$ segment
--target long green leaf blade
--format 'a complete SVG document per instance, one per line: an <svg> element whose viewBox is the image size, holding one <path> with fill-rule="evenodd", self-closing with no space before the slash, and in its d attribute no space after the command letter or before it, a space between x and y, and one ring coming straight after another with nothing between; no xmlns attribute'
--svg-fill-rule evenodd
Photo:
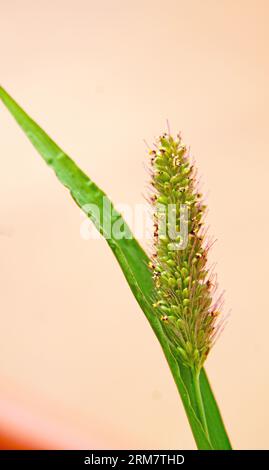
<svg viewBox="0 0 269 470"><path fill-rule="evenodd" d="M113 209L111 218L112 222L118 221L124 225L127 238L118 239L106 233L104 220L111 215L104 210L103 203L105 193L99 188L23 110L1 86L0 88L0 98L11 113L44 160L52 167L62 184L67 187L76 203L84 210L100 232L104 235L109 245L116 257L135 297L145 314L160 343L167 360L182 399L197 445L199 449L227 449L231 448L217 405L204 371L201 375L201 389L204 400L205 409L208 420L210 438L209 442L199 420L194 396L192 379L188 369L179 364L172 352L160 323L152 308L152 299L154 295L154 290L151 273L148 267L149 259L137 241L133 238L130 230L123 220L120 214ZM89 204L94 204L104 211L102 222L96 219L94 214L88 208Z"/></svg>

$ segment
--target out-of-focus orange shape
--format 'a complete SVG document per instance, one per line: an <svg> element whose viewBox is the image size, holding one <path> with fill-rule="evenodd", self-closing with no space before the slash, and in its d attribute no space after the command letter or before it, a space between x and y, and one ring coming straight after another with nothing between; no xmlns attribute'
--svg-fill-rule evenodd
<svg viewBox="0 0 269 470"><path fill-rule="evenodd" d="M35 408L29 409L16 401L9 398L0 397L0 450L28 450L81 449L98 449L107 448L111 445L114 447L118 445L110 436L104 436L102 431L94 421L90 423L91 429L83 430L74 429L68 416L64 419L60 420L50 415L40 414Z"/></svg>

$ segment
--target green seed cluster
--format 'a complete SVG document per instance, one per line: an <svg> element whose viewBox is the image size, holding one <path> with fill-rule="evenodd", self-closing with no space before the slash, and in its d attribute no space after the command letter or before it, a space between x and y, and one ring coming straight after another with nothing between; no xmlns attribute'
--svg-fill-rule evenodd
<svg viewBox="0 0 269 470"><path fill-rule="evenodd" d="M213 304L213 297L215 285L212 281L212 275L207 268L207 260L208 248L206 244L203 225L203 219L205 207L201 200L201 196L196 189L196 172L189 158L188 153L179 136L175 139L169 135L165 134L156 142L156 150L150 151L152 167L152 184L154 191L151 201L154 207L154 252L150 265L152 270L157 294L153 305L157 314L162 322L169 341L173 344L182 363L187 366L198 371L202 366L212 345L217 330L216 321L218 304ZM169 234L169 219L167 215L169 205L173 205L175 214L176 232L180 234L180 227L183 203L187 209L187 224L188 228L187 243L184 249L173 249L175 241ZM157 209L161 205L166 209L164 217L167 230L164 236L159 233L160 227L160 215Z"/></svg>

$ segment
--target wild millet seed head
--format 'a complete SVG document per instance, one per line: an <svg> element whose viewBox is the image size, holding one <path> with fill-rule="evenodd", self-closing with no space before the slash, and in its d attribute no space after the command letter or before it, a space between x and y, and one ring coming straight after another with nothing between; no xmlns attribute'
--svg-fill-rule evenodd
<svg viewBox="0 0 269 470"><path fill-rule="evenodd" d="M150 264L156 289L156 298L153 305L167 335L168 340L172 343L182 363L196 370L200 370L212 346L219 327L218 317L221 298L215 303L214 296L216 285L215 278L207 266L208 245L205 240L204 215L206 207L201 200L201 194L197 191L196 170L191 162L186 147L182 144L181 137L174 138L170 135L164 134L157 141L154 150L150 151L152 174L151 184L153 191L151 202L154 208L154 252ZM185 222L186 230L186 242L182 245L182 226ZM173 214L174 232L171 227L171 219L168 213Z"/></svg>

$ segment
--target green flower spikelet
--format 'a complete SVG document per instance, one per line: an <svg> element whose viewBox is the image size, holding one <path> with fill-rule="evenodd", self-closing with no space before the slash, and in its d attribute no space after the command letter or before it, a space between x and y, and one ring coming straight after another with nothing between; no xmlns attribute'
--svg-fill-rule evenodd
<svg viewBox="0 0 269 470"><path fill-rule="evenodd" d="M212 345L219 327L218 317L221 298L214 302L213 297L216 287L216 282L213 273L207 267L207 259L209 244L206 240L203 219L206 207L201 200L201 195L197 190L196 171L189 157L188 153L179 136L175 139L170 135L165 134L156 142L156 150L150 151L152 167L152 185L154 193L151 199L154 209L154 252L150 263L157 294L153 304L157 315L161 320L169 341L173 344L181 362L196 371L200 370ZM175 243L183 242L180 234L181 224L185 221L187 228L185 245L181 245L181 249L175 249ZM175 215L176 239L172 233L169 217L169 206ZM164 223L165 233L160 234L160 221Z"/></svg>

